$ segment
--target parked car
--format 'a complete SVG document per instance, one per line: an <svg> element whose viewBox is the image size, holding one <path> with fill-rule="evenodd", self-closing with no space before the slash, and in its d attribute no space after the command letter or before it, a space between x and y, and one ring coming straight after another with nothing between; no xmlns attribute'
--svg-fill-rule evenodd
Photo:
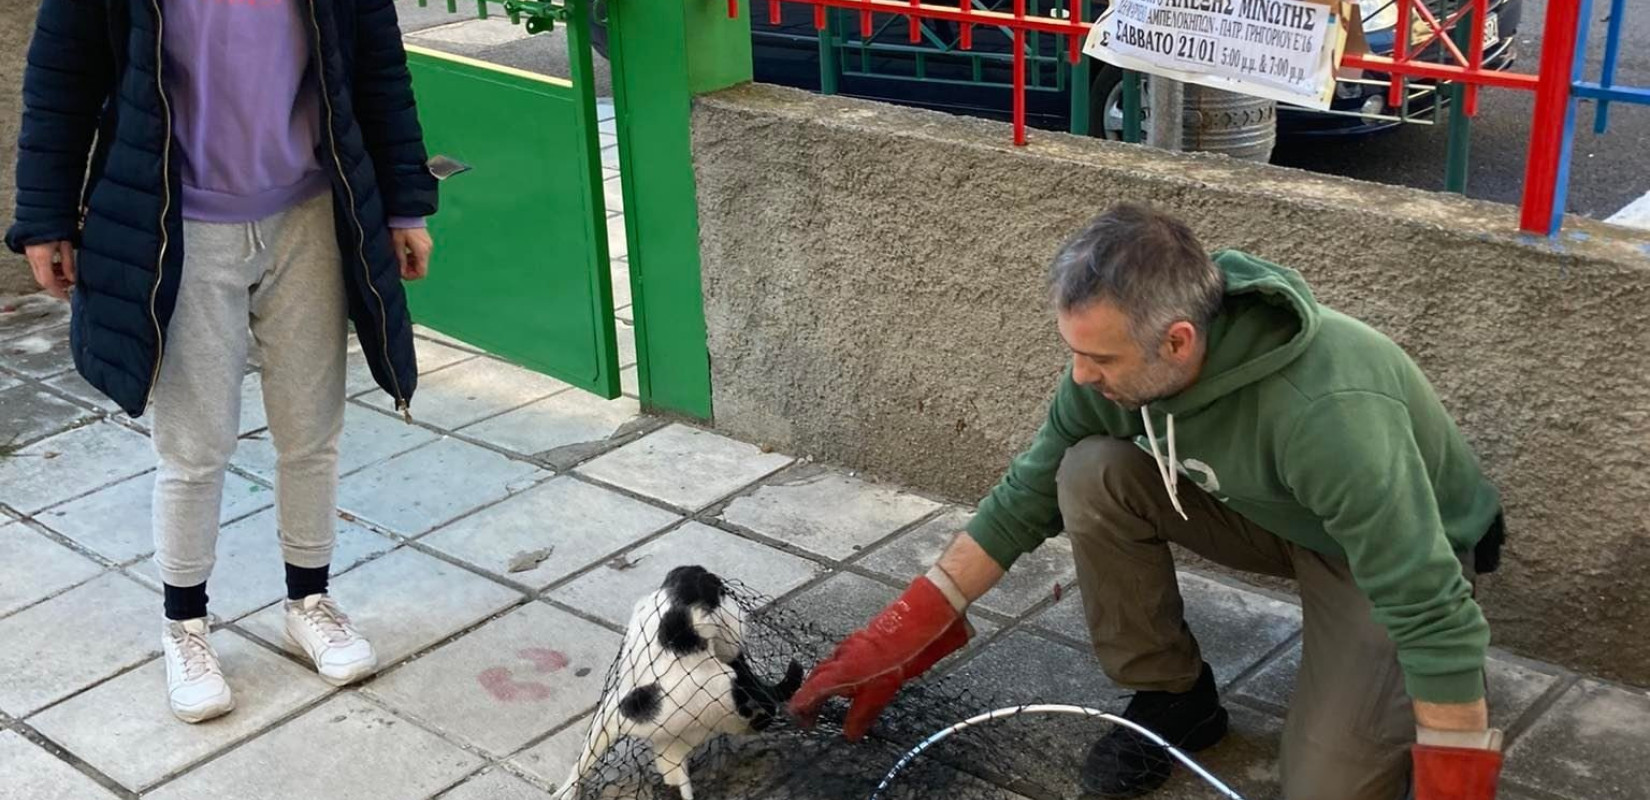
<svg viewBox="0 0 1650 800"><path fill-rule="evenodd" d="M1011 35L999 28L975 26L972 50L960 49L958 25L944 21L926 21L921 44L909 44L906 18L879 14L871 38L862 38L854 11L834 10L836 94L1005 121L1012 115ZM810 4L782 2L779 23L770 22L767 3L755 2L751 8L754 80L819 92L823 87L821 64L824 54ZM1278 138L1356 136L1397 127L1396 110L1386 105L1386 75L1370 74L1362 81L1338 81L1330 113L1282 104L1278 110ZM1063 44L1054 35L1032 36L1029 41L1034 51L1027 64L1027 125L1052 130L1072 130L1071 75ZM1122 129L1121 70L1089 58L1089 134L1119 139ZM1514 65L1523 0L1491 0L1484 29L1486 69L1507 70ZM1391 55L1398 14L1395 0L1359 0L1367 39L1374 54ZM1428 115L1439 100L1430 80L1411 81L1410 116ZM597 51L606 57L605 0L592 3L592 38ZM1071 0L1026 0L1028 13L1062 17ZM976 7L1008 10L1010 0L976 0ZM1439 61L1443 45L1435 43L1421 55ZM1085 18L1096 19L1106 6L1099 0ZM1427 0L1439 18L1445 13L1441 0ZM1412 42L1424 38L1418 20Z"/></svg>

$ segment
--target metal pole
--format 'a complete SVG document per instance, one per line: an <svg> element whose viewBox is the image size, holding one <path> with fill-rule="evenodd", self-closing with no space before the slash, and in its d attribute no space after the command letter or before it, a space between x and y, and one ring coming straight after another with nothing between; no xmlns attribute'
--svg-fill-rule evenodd
<svg viewBox="0 0 1650 800"><path fill-rule="evenodd" d="M1549 236L1556 233L1564 208L1564 182L1561 177L1567 177L1569 151L1574 131L1575 103L1572 91L1578 49L1578 29L1586 18L1581 9L1582 0L1549 0L1543 32L1542 50L1525 174L1520 226L1524 232Z"/></svg>
<svg viewBox="0 0 1650 800"><path fill-rule="evenodd" d="M1123 140L1129 143L1140 143L1142 139L1140 94L1142 73L1124 69L1122 80L1123 128L1122 132Z"/></svg>
<svg viewBox="0 0 1650 800"><path fill-rule="evenodd" d="M1150 95L1149 99L1150 125L1147 134L1147 144L1160 149L1178 151L1182 149L1184 90L1180 82L1153 74L1149 79Z"/></svg>
<svg viewBox="0 0 1650 800"><path fill-rule="evenodd" d="M1468 84L1457 80L1448 88L1451 100L1445 182L1445 191L1465 195L1468 177L1471 119L1467 112ZM1468 36L1481 36L1481 23L1474 12L1468 11L1457 23L1452 35L1458 47L1464 49L1471 45Z"/></svg>

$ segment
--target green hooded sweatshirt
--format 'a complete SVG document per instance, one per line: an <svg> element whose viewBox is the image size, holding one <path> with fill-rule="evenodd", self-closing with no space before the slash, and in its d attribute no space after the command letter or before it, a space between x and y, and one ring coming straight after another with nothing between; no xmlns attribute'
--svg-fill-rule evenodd
<svg viewBox="0 0 1650 800"><path fill-rule="evenodd" d="M1224 251L1214 257L1228 282L1223 308L1209 329L1209 352L1198 382L1175 396L1146 407L1157 449L1152 452L1145 414L1127 411L1064 374L1041 430L980 507L967 532L1005 569L1063 528L1056 493L1056 472L1068 448L1089 436L1127 437L1159 459L1175 453L1178 472L1254 523L1307 549L1344 558L1395 644L1411 698L1428 702L1468 702L1483 698L1483 667L1490 633L1455 553L1471 549L1490 527L1500 508L1499 496L1424 374L1395 343L1369 326L1317 303L1299 273L1238 252ZM1174 442L1167 438L1172 415Z"/></svg>

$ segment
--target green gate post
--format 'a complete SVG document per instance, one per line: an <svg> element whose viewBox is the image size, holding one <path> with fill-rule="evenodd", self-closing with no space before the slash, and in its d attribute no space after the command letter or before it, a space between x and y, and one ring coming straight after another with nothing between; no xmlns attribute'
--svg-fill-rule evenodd
<svg viewBox="0 0 1650 800"><path fill-rule="evenodd" d="M608 4L609 48L613 79L629 259L637 327L638 384L641 403L645 409L708 421L712 416L710 369L702 292L696 191L691 146L691 97L751 81L752 55L748 0L741 2L738 18L728 18L726 0L624 0Z"/></svg>
<svg viewBox="0 0 1650 800"><path fill-rule="evenodd" d="M1471 121L1465 111L1466 85L1457 81L1447 89L1451 100L1446 164L1445 187L1446 192L1466 194L1468 175ZM1455 43L1464 53L1470 46L1472 36L1482 36L1482 23L1477 20L1474 13L1469 10L1457 24L1452 34Z"/></svg>

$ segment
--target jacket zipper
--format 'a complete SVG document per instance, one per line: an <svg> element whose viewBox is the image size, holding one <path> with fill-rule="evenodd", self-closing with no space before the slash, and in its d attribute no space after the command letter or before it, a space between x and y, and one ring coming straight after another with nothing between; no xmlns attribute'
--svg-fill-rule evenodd
<svg viewBox="0 0 1650 800"><path fill-rule="evenodd" d="M157 91L161 101L165 132L162 151L162 180L163 202L160 218L160 242L155 275L149 302L149 314L156 336L156 356L144 402L145 409L151 404L164 356L164 339L156 308L157 299L164 272L164 266L169 243L169 235L167 223L171 208L171 191L170 155L172 136L172 120L169 102L166 96L163 73L164 55L164 20L159 0L151 0L156 17L155 70Z"/></svg>
<svg viewBox="0 0 1650 800"><path fill-rule="evenodd" d="M357 230L357 250L366 284L378 303L380 311L380 339L384 368L390 377L396 402L396 409L401 412L408 423L412 422L409 403L403 396L388 352L387 335L387 310L382 298L372 281L370 269L364 250L364 228L359 220L352 188L338 152L333 124L334 112L327 86L324 52L316 9L316 0L309 0L308 4L315 41L314 55L321 94L327 113L327 139L330 151L340 178L344 186L349 205L350 218Z"/></svg>

